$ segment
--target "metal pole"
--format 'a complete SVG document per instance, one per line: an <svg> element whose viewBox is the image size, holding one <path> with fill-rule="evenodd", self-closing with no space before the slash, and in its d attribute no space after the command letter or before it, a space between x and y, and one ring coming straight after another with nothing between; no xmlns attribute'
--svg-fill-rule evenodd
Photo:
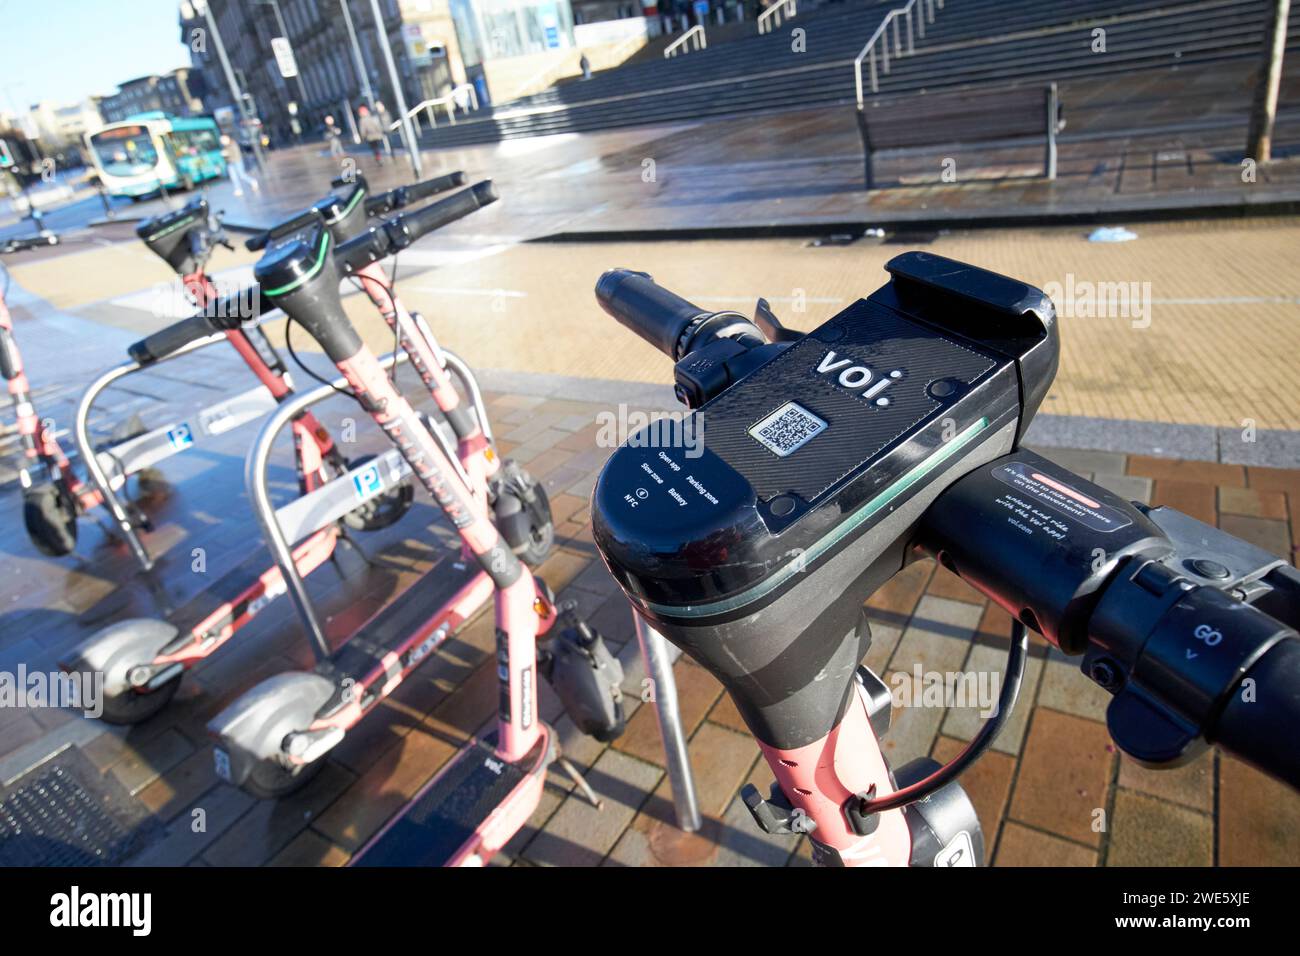
<svg viewBox="0 0 1300 956"><path fill-rule="evenodd" d="M389 42L379 6L378 0L370 0L371 9L379 36L379 43L389 75L400 116L414 174L417 180L422 177L422 164L414 132Z"/></svg>
<svg viewBox="0 0 1300 956"><path fill-rule="evenodd" d="M655 709L664 746L667 770L670 781L678 827L685 832L694 832L700 829L701 820L685 736L681 723L675 682L666 640L633 609L633 616L637 639L653 691L652 705Z"/></svg>
<svg viewBox="0 0 1300 956"><path fill-rule="evenodd" d="M1290 0L1274 0L1264 50L1264 60L1253 97L1247 136L1246 157L1253 159L1258 163L1269 163L1272 158L1272 140L1288 31Z"/></svg>
<svg viewBox="0 0 1300 956"><path fill-rule="evenodd" d="M344 97L341 101L343 111L347 118L350 131L355 145L359 145L361 141L360 138L351 104L348 98Z"/></svg>
<svg viewBox="0 0 1300 956"><path fill-rule="evenodd" d="M343 14L353 53L355 67L362 91L371 114L378 116L376 100L370 83L358 37L351 16L347 0L340 0L340 4ZM383 140L385 152L391 156L391 147L386 130ZM361 143L358 135L356 142Z"/></svg>
<svg viewBox="0 0 1300 956"><path fill-rule="evenodd" d="M372 113L377 113L375 99L368 78L361 49L349 10L348 0L339 0L353 52L356 70L363 94Z"/></svg>
<svg viewBox="0 0 1300 956"><path fill-rule="evenodd" d="M286 42L290 41L288 30L282 15L278 0L269 0L276 17L282 35ZM307 96L300 68L294 77L300 94L300 105L305 107L307 103ZM295 63L297 66L297 58L295 52ZM289 46L292 50L292 42Z"/></svg>
<svg viewBox="0 0 1300 956"><path fill-rule="evenodd" d="M240 115L244 120L245 127L247 127L249 116L246 104L230 63L208 0L204 0L202 4L204 15L212 35L223 71ZM250 137L256 160L260 168L263 164L260 137Z"/></svg>

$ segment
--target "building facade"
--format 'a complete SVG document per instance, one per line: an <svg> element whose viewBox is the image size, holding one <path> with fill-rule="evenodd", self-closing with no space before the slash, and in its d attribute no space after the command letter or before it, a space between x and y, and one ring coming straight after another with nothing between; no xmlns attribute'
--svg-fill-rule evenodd
<svg viewBox="0 0 1300 956"><path fill-rule="evenodd" d="M247 109L259 118L275 143L295 139L294 120L308 135L320 130L325 115L332 115L347 130L355 121L355 110L371 97L383 107L388 122L397 121L397 104L380 43L388 43L408 110L427 100L441 98L463 83L474 86L480 105L510 97L520 85L502 63L517 60L519 73L532 75L545 67L546 57L566 50L578 57L571 0L379 0L381 22L376 23L370 0L207 0ZM236 106L214 41L209 37L203 0L179 0L181 38L191 50L192 74L202 74L206 112ZM299 75L284 78L270 41L282 35L288 39ZM644 8L638 0L610 8L610 16L640 16ZM346 10L356 34L355 48L348 33ZM498 79L489 84L490 64Z"/></svg>
<svg viewBox="0 0 1300 956"><path fill-rule="evenodd" d="M126 81L112 94L98 98L96 106L105 123L118 122L138 113L160 111L179 116L195 115L202 112L203 105L200 93L203 88L203 79L196 77L192 85L190 68L181 68L164 75L149 75Z"/></svg>

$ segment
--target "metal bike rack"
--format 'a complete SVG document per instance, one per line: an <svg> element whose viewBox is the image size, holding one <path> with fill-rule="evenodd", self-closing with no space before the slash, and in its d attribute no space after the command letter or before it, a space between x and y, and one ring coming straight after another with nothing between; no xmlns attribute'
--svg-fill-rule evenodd
<svg viewBox="0 0 1300 956"><path fill-rule="evenodd" d="M189 343L175 352L146 366L132 359L108 370L93 381L80 400L74 422L74 437L92 483L99 493L136 559L145 571L151 570L154 564L117 492L124 486L129 475L196 445L203 438L219 435L262 416L276 406L276 401L267 388L261 385L198 412L189 421L173 422L98 452L91 443L88 425L92 405L105 389L129 374L170 361L226 339L225 333L216 333ZM110 475L110 469L120 472Z"/></svg>
<svg viewBox="0 0 1300 956"><path fill-rule="evenodd" d="M267 467L273 446L284 428L311 406L337 394L348 385L342 376L333 381L286 398L263 424L245 460L245 478L247 493L274 560L281 572L288 592L300 615L312 646L319 659L327 658L331 651L292 554L293 544L337 520L366 500L393 486L411 471L397 449L391 448L375 459L276 509L270 500ZM377 481L367 483L368 494L359 501L354 481L373 469ZM409 360L405 352L383 356L378 363L387 370Z"/></svg>
<svg viewBox="0 0 1300 956"><path fill-rule="evenodd" d="M652 681L653 693L651 703L655 710L662 738L678 827L687 833L700 830L701 820L684 731L682 726L668 642L632 607L636 635L648 677Z"/></svg>
<svg viewBox="0 0 1300 956"><path fill-rule="evenodd" d="M276 510L270 499L267 470L271 450L283 429L307 408L334 395L348 383L341 378L285 400L265 421L246 459L245 477L248 495L273 557L306 629L314 652L323 660L331 654L323 629L292 556L292 544L321 529L367 500L359 495L363 485L370 497L390 488L411 472L397 448L391 448L367 463ZM661 731L678 827L687 833L700 829L701 821L678 703L677 693L668 643L634 612L638 642L648 676L655 684L654 706ZM456 354L439 348L439 355L465 385L485 436L490 437L486 411L476 379L467 365ZM406 352L383 356L378 362L384 370L408 360ZM459 462L445 435L435 428L433 433L452 462ZM357 481L368 473L369 481Z"/></svg>

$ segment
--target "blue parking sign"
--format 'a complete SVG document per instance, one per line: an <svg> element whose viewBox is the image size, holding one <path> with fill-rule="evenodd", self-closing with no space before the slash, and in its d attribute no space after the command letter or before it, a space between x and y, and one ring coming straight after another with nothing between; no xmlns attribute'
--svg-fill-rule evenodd
<svg viewBox="0 0 1300 956"><path fill-rule="evenodd" d="M186 424L180 424L168 430L167 435L169 441L173 448L180 450L190 447L194 444L194 440L191 428Z"/></svg>
<svg viewBox="0 0 1300 956"><path fill-rule="evenodd" d="M377 464L372 464L354 476L353 481L357 499L363 501L383 490L383 483Z"/></svg>

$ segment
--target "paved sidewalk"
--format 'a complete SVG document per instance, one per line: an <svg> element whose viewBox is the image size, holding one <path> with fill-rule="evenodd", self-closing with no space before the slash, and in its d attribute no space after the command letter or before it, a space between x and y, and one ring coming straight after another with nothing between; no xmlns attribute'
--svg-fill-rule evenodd
<svg viewBox="0 0 1300 956"><path fill-rule="evenodd" d="M325 772L301 793L277 804L259 803L217 780L203 723L238 693L270 674L309 663L290 608L281 601L267 610L226 649L188 676L178 700L154 720L125 732L61 711L0 710L0 784L47 758L95 779L140 836L131 862L172 865L341 865L467 738L491 727L497 695L490 614L474 619L332 752ZM598 812L554 769L535 817L498 862L525 865L806 865L808 846L758 832L736 795L746 780L766 787L770 776L716 680L696 665L680 660L675 669L706 828L688 839L674 831L658 733L649 708L641 707L629 610L592 547L587 503L592 481L610 449L597 446L598 416L624 395L584 401L494 390L487 398L502 452L527 465L548 486L557 521L558 547L539 572L563 598L573 598L629 664L627 703L632 712L626 734L610 747L579 736L545 687L542 714L558 727L565 753L584 770L605 806ZM1030 662L1020 709L992 752L963 778L982 818L990 860L996 865L1289 865L1300 852L1300 797L1230 759L1210 752L1186 769L1160 773L1144 770L1116 752L1102 723L1106 697L1058 653L1037 642ZM11 522L1 542L8 570L0 592L0 669L51 668L60 651L107 620L156 612L157 590L133 572L122 551L89 528L74 561L39 558ZM1300 473L1100 453L1048 451L1049 456L1128 497L1174 506L1294 560L1300 540ZM992 672L1000 668L1009 620L961 581L926 561L911 566L868 603L875 640L866 661L890 682L906 681L919 661L929 670ZM214 575L251 550L256 537L246 507L229 503L238 485L242 448L232 442L167 472L175 487L160 509L150 545L166 554L156 576L173 605L202 590L207 577L188 571L193 547L205 547ZM419 529L442 524L425 498L399 525L360 542L369 564L348 553L309 581L336 639L429 564L431 539ZM885 746L897 764L925 754L950 758L978 726L971 709L897 708ZM331 428L351 410L343 400L330 400L322 415ZM377 446L378 436L360 428L356 452ZM11 489L1 502L11 514L18 503ZM206 824L200 833L191 824L200 809Z"/></svg>
<svg viewBox="0 0 1300 956"><path fill-rule="evenodd" d="M1114 244L1088 242L1083 229L989 230L815 247L796 239L635 243L511 244L500 237L431 236L398 258L398 287L405 303L427 315L439 337L476 367L658 384L670 381L671 367L659 352L619 328L595 303L593 288L602 271L619 265L651 272L659 282L706 308L751 311L762 295L791 328L811 329L888 280L883 266L896 254L917 248L971 263L1038 285L1057 297L1062 341L1062 365L1042 411L1055 416L1222 428L1225 459L1286 465L1300 458L1291 446L1266 459L1251 455L1271 444L1268 431L1300 431L1295 356L1300 355L1300 276L1293 264L1300 245L1300 216L1252 220L1140 225L1136 241ZM159 288L174 282L164 264L136 241L105 246L69 246L65 255L35 261L19 256L7 262L17 284L57 308L101 324L147 333L166 321L153 311ZM252 253L218 250L210 265L222 282L251 282ZM352 295L346 306L368 341L386 348L392 337L361 296ZM22 323L17 332L21 348L64 348L68 342L35 321ZM1166 454L1204 458L1199 445L1154 442ZM1107 435L1101 426L1093 438L1053 440L1092 447ZM33 383L46 383L33 357ZM303 335L296 344L305 352L313 348Z"/></svg>

